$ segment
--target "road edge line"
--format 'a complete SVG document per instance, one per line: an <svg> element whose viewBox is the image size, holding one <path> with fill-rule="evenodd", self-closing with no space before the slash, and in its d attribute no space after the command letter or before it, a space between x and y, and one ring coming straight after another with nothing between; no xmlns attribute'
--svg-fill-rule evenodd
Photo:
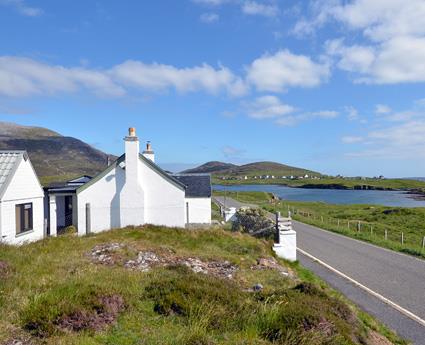
<svg viewBox="0 0 425 345"><path fill-rule="evenodd" d="M347 239L376 248L376 249L383 250L387 252L418 261L424 263L425 263L425 260L417 257L413 255L407 254L394 250L384 247L378 245L367 241L351 237L347 235L330 230L325 229L318 226L307 223L297 220L295 220L295 222L317 229L323 232L330 233L336 236L338 236Z"/></svg>
<svg viewBox="0 0 425 345"><path fill-rule="evenodd" d="M387 298L376 292L350 277L336 269L310 254L301 249L297 247L297 250L304 255L315 261L326 268L338 275L349 281L358 287L377 298L386 304L392 307L404 315L415 321L425 327L425 321L418 316L408 310L393 302Z"/></svg>

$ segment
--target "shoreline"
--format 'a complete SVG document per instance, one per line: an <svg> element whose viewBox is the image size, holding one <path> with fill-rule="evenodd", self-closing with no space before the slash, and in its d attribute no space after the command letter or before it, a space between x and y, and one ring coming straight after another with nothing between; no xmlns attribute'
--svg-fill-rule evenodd
<svg viewBox="0 0 425 345"><path fill-rule="evenodd" d="M346 186L339 184L313 184L295 185L297 186L281 183L224 183L226 184L212 182L212 185L229 186L242 186L247 185L270 186L282 186L290 188L312 189L329 190L357 190L390 191L402 192L403 194L407 194L408 198L418 201L425 201L425 191L417 189L406 189L386 187L378 187L367 185L359 185L351 187Z"/></svg>

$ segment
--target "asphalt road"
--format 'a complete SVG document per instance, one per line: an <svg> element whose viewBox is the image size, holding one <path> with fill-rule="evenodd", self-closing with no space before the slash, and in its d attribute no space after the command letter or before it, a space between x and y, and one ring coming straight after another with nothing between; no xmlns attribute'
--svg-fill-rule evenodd
<svg viewBox="0 0 425 345"><path fill-rule="evenodd" d="M226 207L227 208L231 207L235 207L237 209L244 206L247 207L256 207L255 205L245 204L247 203L242 203L232 198L221 196L214 196L213 199L219 204Z"/></svg>
<svg viewBox="0 0 425 345"><path fill-rule="evenodd" d="M308 225L299 222L293 221L294 228L297 232L297 246L304 251L386 298L419 317L425 320L425 261L378 247ZM362 308L379 319L403 337L412 340L414 344L425 345L425 327L346 280L305 255L298 253L298 257L302 265L311 270Z"/></svg>

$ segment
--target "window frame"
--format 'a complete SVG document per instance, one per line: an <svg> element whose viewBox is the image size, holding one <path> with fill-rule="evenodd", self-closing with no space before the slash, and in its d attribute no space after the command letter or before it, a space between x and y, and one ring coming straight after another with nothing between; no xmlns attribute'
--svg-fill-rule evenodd
<svg viewBox="0 0 425 345"><path fill-rule="evenodd" d="M28 203L16 204L15 205L15 228L16 236L17 236L33 231L34 226L33 223L33 203L31 202L26 202ZM26 210L29 210L28 226L29 227L25 228L25 216ZM20 217L19 221L20 229L18 229L18 220L17 218L18 214L17 210L19 209L19 217Z"/></svg>

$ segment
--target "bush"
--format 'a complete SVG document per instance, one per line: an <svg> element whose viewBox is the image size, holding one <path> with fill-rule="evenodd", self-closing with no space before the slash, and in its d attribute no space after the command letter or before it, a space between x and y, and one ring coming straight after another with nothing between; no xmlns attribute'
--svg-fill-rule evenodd
<svg viewBox="0 0 425 345"><path fill-rule="evenodd" d="M267 218L264 210L258 208L251 209L241 209L237 211L236 215L236 219L232 225L232 231L239 231L248 233L252 233L262 229L271 228L267 235L274 234L273 222Z"/></svg>

